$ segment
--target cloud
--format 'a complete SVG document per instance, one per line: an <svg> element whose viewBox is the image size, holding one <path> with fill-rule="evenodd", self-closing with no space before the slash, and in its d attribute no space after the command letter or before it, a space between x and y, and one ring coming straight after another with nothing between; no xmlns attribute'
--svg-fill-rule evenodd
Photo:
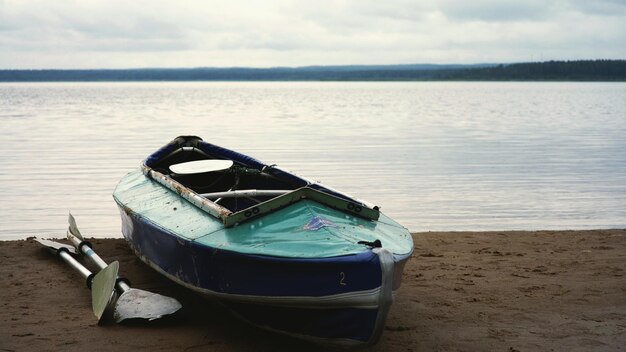
<svg viewBox="0 0 626 352"><path fill-rule="evenodd" d="M592 1L586 0L571 0L567 3L571 8L576 10L583 14L587 14L604 16L615 17L623 17L626 13L626 2L622 0L596 0Z"/></svg>
<svg viewBox="0 0 626 352"><path fill-rule="evenodd" d="M541 0L512 1L485 0L469 1L453 1L447 0L441 2L441 6L439 10L448 18L465 21L507 22L516 21L538 21L547 19L555 14L555 3Z"/></svg>
<svg viewBox="0 0 626 352"><path fill-rule="evenodd" d="M159 0L107 1L84 0L80 1L0 0L0 68L87 68L98 67L291 66L319 64L361 64L511 62L537 59L622 58L626 57L626 6L623 1L600 0L596 1L569 0L541 1L482 0L468 1L357 0L303 2L286 0L178 1Z"/></svg>

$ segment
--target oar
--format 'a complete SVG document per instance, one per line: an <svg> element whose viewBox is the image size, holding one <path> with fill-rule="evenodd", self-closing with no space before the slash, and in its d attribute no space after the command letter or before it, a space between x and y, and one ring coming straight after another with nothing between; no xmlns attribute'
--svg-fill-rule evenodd
<svg viewBox="0 0 626 352"><path fill-rule="evenodd" d="M122 278L118 278L115 285L119 293L119 297L114 312L114 318L116 322L120 322L126 319L137 318L152 320L174 313L179 310L182 306L176 299L158 294L138 289L130 288L128 280ZM67 236L77 249L94 263L98 268L103 268L108 265L93 251L92 246L89 242L85 241L77 227L74 217L70 213L69 218L69 227L67 232Z"/></svg>
<svg viewBox="0 0 626 352"><path fill-rule="evenodd" d="M76 254L76 250L71 246L48 240L35 238L36 241L49 249L77 271L86 279L87 285L91 290L92 294L92 309L99 322L103 317L105 310L113 305L116 279L120 264L116 261L107 266L95 275L73 258L70 253Z"/></svg>

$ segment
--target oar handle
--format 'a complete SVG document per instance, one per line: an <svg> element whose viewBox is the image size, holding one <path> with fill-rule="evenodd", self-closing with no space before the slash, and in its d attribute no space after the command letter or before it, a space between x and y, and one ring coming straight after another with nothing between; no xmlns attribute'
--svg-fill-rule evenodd
<svg viewBox="0 0 626 352"><path fill-rule="evenodd" d="M104 260L99 257L92 248L92 244L86 240L82 240L73 234L70 227L67 232L67 238L72 242L75 247L95 264L98 268L103 269L108 265ZM116 287L121 293L125 292L130 289L130 283L126 278L118 277L116 281Z"/></svg>
<svg viewBox="0 0 626 352"><path fill-rule="evenodd" d="M86 284L88 288L91 288L92 282L95 275L85 267L72 257L68 250L64 248L57 249L57 255L70 266L81 274L82 277L86 279Z"/></svg>
<svg viewBox="0 0 626 352"><path fill-rule="evenodd" d="M93 251L91 243L85 240L82 240L77 237L68 229L67 235L68 239L73 243L76 248L88 258L100 269L104 269L108 264L105 262Z"/></svg>
<svg viewBox="0 0 626 352"><path fill-rule="evenodd" d="M127 279L122 277L118 277L116 283L116 288L122 293L127 291L131 288Z"/></svg>
<svg viewBox="0 0 626 352"><path fill-rule="evenodd" d="M71 267L80 273L81 276L86 279L87 288L91 288L92 281L95 275L93 274L85 267L72 257L71 253L75 253L75 249L70 246L54 241L37 238L33 239L41 244L64 261Z"/></svg>

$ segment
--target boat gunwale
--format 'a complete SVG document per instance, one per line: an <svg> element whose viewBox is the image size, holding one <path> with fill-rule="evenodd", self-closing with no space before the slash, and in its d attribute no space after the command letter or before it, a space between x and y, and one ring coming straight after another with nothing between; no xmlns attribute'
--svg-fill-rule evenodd
<svg viewBox="0 0 626 352"><path fill-rule="evenodd" d="M274 166L269 166L255 159L240 153L204 142L200 137L180 136L147 157L141 164L142 173L147 177L153 180L177 194L205 212L221 220L225 227L231 227L285 207L303 199L311 199L337 210L369 220L378 220L380 216L379 207L370 205L327 187L310 181L287 171L278 168ZM247 159L257 165L247 165L263 173L268 169L300 180L306 184L291 191L260 203L234 212L210 200L169 176L152 168L152 164L182 150L186 147L195 148L207 156L207 152L199 147L203 145L211 146ZM238 164L243 161L232 158L228 159ZM259 170L256 166L262 166ZM270 174L270 176L281 178Z"/></svg>

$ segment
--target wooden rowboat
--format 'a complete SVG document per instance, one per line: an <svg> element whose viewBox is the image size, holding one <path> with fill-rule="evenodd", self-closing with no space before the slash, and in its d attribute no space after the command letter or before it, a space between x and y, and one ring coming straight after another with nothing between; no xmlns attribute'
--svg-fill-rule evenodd
<svg viewBox="0 0 626 352"><path fill-rule="evenodd" d="M123 235L139 258L171 280L226 306L238 316L259 327L324 344L354 346L375 344L382 333L395 291L399 288L404 265L412 254L413 244L409 231L382 213L378 207L237 152L207 143L194 136L181 136L158 150L141 163L141 168L123 177L113 193L120 210Z"/></svg>

